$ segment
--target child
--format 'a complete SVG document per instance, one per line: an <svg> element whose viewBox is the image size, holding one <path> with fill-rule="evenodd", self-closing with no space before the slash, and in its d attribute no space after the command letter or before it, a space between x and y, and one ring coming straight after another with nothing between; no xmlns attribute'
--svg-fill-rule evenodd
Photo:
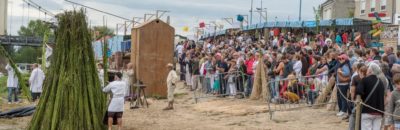
<svg viewBox="0 0 400 130"><path fill-rule="evenodd" d="M229 73L226 78L228 78L228 85L229 89L228 87L229 91L226 93L229 93L230 96L235 96L236 94L236 84L234 80L234 78L236 73L235 72L237 71L236 66L236 62L235 60L231 60L230 62L230 66Z"/></svg>
<svg viewBox="0 0 400 130"><path fill-rule="evenodd" d="M397 74L393 76L393 81L395 85L396 86L394 91L392 93L391 100L390 98L389 106L387 110L388 113L395 115L400 115L400 74ZM388 117L388 121L392 128L396 129L396 130L400 129L400 117L390 116Z"/></svg>

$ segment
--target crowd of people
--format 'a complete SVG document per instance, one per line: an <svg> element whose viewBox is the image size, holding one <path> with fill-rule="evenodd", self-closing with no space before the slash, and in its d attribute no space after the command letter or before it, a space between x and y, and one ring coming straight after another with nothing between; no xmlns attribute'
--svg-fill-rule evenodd
<svg viewBox="0 0 400 130"><path fill-rule="evenodd" d="M349 129L354 129L355 108L353 103L356 99L356 95L360 95L364 103L362 109L361 130L378 130L382 127L400 129L400 116L391 116L391 114L397 115L400 104L395 96L399 94L400 82L400 53L394 54L394 48L390 47L376 48L368 47L361 32L347 31L323 31L319 33L282 33L273 29L268 38L261 37L240 32L231 36L221 36L205 39L203 43L188 40L177 44L175 54L180 66L180 78L193 91L200 90L205 93L233 97L246 97L251 94L257 66L263 63L268 77L271 103L283 100L294 102L290 95L300 98L305 99L310 106L315 103L315 99L325 91L329 92L330 97L337 97L337 105L339 109L337 116L346 121L350 121ZM327 87L330 82L334 83L334 87Z"/></svg>

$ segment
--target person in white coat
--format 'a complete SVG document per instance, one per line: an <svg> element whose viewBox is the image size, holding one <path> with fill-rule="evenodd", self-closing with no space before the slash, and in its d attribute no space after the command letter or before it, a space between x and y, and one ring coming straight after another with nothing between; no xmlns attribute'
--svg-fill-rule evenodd
<svg viewBox="0 0 400 130"><path fill-rule="evenodd" d="M14 102L19 102L18 97L18 78L13 69L8 63L5 68L7 70L8 74L7 84L8 92L8 104L11 104L12 102L12 98L14 95Z"/></svg>
<svg viewBox="0 0 400 130"><path fill-rule="evenodd" d="M103 92L110 93L112 93L112 98L108 107L107 115L108 119L108 129L110 130L112 129L113 119L116 118L117 120L118 125L118 129L121 130L122 126L122 117L124 109L124 101L125 101L124 97L126 93L127 83L124 81L122 81L122 73L119 72L118 71L114 77L114 81L109 83L104 89L103 87Z"/></svg>
<svg viewBox="0 0 400 130"><path fill-rule="evenodd" d="M167 63L167 67L169 71L167 78L167 88L168 106L162 110L172 110L173 108L174 96L174 92L176 85L177 80L178 82L178 77L175 70L174 69L173 64L169 63L168 65Z"/></svg>
<svg viewBox="0 0 400 130"><path fill-rule="evenodd" d="M42 92L42 88L43 82L45 78L45 75L43 71L39 68L38 64L34 64L33 67L33 71L31 73L29 80L30 89L32 97L33 102L34 101L39 98Z"/></svg>

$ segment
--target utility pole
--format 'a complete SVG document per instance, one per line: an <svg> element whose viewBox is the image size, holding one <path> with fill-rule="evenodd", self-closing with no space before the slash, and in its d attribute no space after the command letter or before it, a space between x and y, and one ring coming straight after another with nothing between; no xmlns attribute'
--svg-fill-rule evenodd
<svg viewBox="0 0 400 130"><path fill-rule="evenodd" d="M299 13L299 21L301 21L301 16L302 12L301 14L302 10L302 0L300 0Z"/></svg>
<svg viewBox="0 0 400 130"><path fill-rule="evenodd" d="M259 16L260 21L259 19L260 22L259 23L263 22L262 21L262 12L260 12L260 18ZM263 0L261 0L261 11L263 8Z"/></svg>
<svg viewBox="0 0 400 130"><path fill-rule="evenodd" d="M251 0L251 4L250 17L250 26L252 24L253 12L253 0Z"/></svg>

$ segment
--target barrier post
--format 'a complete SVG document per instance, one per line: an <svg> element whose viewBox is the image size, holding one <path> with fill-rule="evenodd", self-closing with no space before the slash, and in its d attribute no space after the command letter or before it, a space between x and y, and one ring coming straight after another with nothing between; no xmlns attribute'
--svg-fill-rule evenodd
<svg viewBox="0 0 400 130"><path fill-rule="evenodd" d="M361 96L359 95L357 95L356 100L356 113L355 126L355 130L361 130L360 125L361 127L360 123L361 125L361 105L362 105L361 103L362 99L361 101Z"/></svg>

